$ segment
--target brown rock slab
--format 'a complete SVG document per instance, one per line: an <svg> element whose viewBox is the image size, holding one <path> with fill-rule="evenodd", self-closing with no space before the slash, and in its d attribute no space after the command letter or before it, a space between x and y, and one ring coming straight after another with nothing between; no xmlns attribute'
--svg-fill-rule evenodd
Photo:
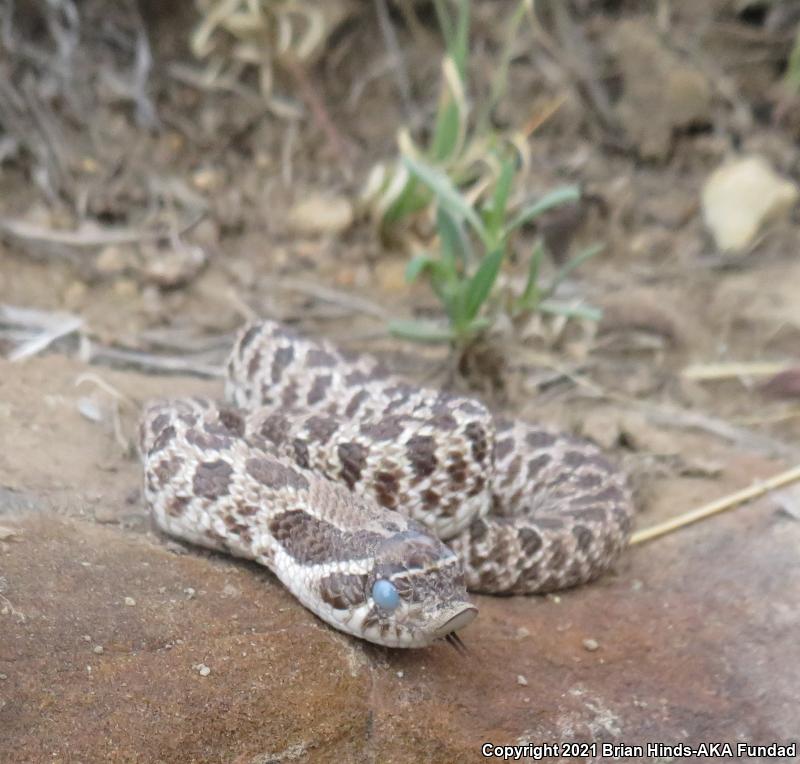
<svg viewBox="0 0 800 764"><path fill-rule="evenodd" d="M614 572L594 584L553 597L475 598L481 615L462 635L470 651L464 658L444 644L418 651L391 651L338 634L301 607L265 568L195 549L178 556L146 524L99 525L84 508L90 494L97 504L118 504L139 485L139 466L122 455L111 472L96 463L113 438L69 406L37 421L36 437L25 435L33 415L24 402L44 394L29 383L36 377L48 394L72 394L72 377L81 366L51 358L22 365L0 364L0 374L12 401L2 420L3 433L19 447L1 460L0 526L15 530L0 545L0 758L5 762L151 761L155 762L378 761L479 761L482 743L593 741L694 743L718 741L765 743L788 740L797 735L800 694L800 568L796 565L800 524L767 499L628 552ZM647 524L772 472L777 466L731 453L721 479L662 480ZM145 380L135 374L107 373L125 393L152 394L151 387L216 392L216 386L176 379Z"/></svg>

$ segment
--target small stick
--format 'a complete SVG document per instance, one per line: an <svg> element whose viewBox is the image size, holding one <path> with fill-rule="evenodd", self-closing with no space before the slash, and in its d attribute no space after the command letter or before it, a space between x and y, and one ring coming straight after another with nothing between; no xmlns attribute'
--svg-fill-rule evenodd
<svg viewBox="0 0 800 764"><path fill-rule="evenodd" d="M638 531L631 536L630 545L637 544L648 541L758 497L790 483L800 480L800 464L791 469L780 473L762 481L758 481L749 487L711 502L694 510L687 512L657 525Z"/></svg>
<svg viewBox="0 0 800 764"><path fill-rule="evenodd" d="M681 373L684 378L699 381L707 381L734 378L745 376L772 376L792 368L792 364L787 362L781 363L758 362L756 363L734 363L698 364L686 367Z"/></svg>

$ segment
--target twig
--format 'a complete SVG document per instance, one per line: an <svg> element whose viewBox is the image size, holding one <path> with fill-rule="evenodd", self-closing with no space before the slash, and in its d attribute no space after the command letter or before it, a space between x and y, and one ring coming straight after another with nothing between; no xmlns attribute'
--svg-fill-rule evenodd
<svg viewBox="0 0 800 764"><path fill-rule="evenodd" d="M31 338L22 341L8 356L8 360L16 362L36 355L58 340L81 329L84 323L82 318L73 314L60 312L47 313L42 311L5 305L0 305L0 324L5 324L27 330L27 334L36 329L41 330Z"/></svg>
<svg viewBox="0 0 800 764"><path fill-rule="evenodd" d="M124 349L107 347L91 344L86 352L84 360L89 363L106 362L112 365L120 365L136 367L148 371L153 371L163 373L172 373L193 374L200 377L211 378L221 378L225 375L222 367L198 362L182 357L155 355L142 352Z"/></svg>
<svg viewBox="0 0 800 764"><path fill-rule="evenodd" d="M728 363L706 364L695 364L687 367L680 373L683 378L699 381L706 381L717 380L747 376L751 377L758 376L773 376L793 367L791 363L771 362L765 362L743 363L732 362Z"/></svg>
<svg viewBox="0 0 800 764"><path fill-rule="evenodd" d="M287 278L279 281L277 285L280 290L286 289L303 293L321 300L344 307L354 312L358 312L373 316L382 320L389 320L389 312L378 304L363 298L307 281Z"/></svg>
<svg viewBox="0 0 800 764"><path fill-rule="evenodd" d="M642 543L648 541L746 502L793 482L800 480L800 465L762 481L758 481L751 486L661 523L634 533L630 541L631 545Z"/></svg>
<svg viewBox="0 0 800 764"><path fill-rule="evenodd" d="M20 220L0 218L0 231L20 239L59 244L74 247L98 247L107 245L136 243L151 240L158 240L169 236L169 231L135 230L130 228L108 227L104 228L90 224L82 223L75 231L57 230L43 227ZM202 212L179 228L178 235L185 233L201 220L204 214Z"/></svg>

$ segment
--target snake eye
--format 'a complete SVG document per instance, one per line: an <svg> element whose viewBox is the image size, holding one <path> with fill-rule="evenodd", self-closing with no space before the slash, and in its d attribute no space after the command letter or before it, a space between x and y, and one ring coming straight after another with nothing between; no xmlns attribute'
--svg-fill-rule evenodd
<svg viewBox="0 0 800 764"><path fill-rule="evenodd" d="M373 584L372 591L372 597L377 606L382 609L388 611L392 611L396 609L401 601L397 590L393 583L385 579L379 579Z"/></svg>

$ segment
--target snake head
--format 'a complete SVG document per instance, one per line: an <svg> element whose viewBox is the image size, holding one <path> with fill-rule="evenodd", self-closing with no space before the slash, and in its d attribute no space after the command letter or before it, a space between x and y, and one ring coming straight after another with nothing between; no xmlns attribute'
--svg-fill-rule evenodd
<svg viewBox="0 0 800 764"><path fill-rule="evenodd" d="M452 550L420 528L394 533L375 549L371 568L365 577L362 603L351 611L352 617L347 630L369 641L391 647L424 647L439 639L447 638L476 618L478 610L468 601L461 561Z"/></svg>

